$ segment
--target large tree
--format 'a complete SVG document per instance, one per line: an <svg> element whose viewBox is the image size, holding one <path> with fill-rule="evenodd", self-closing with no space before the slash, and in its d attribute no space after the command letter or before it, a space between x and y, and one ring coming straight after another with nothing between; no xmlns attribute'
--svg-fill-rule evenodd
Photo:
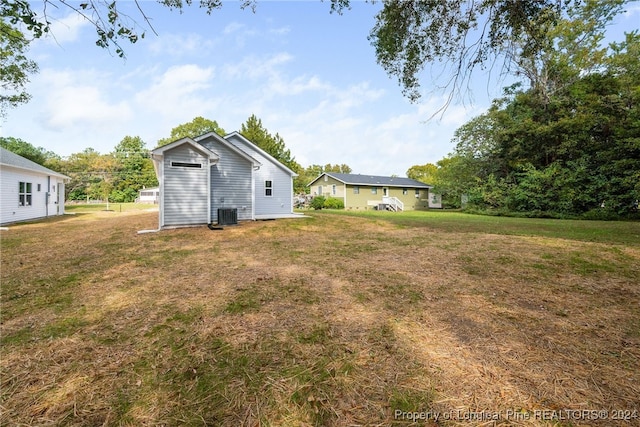
<svg viewBox="0 0 640 427"><path fill-rule="evenodd" d="M199 116L194 118L191 122L185 123L172 128L170 137L159 140L157 146L159 147L180 139L187 137L193 138L212 132L214 132L221 136L226 134L225 130L219 126L215 120L210 120Z"/></svg>
<svg viewBox="0 0 640 427"><path fill-rule="evenodd" d="M117 170L113 182L113 188L111 192L111 200L115 202L131 202L136 199L139 190L145 187L152 187L158 185L153 166L149 153L143 140L139 137L126 136L122 140L115 148L113 154L117 161Z"/></svg>
<svg viewBox="0 0 640 427"><path fill-rule="evenodd" d="M241 125L240 133L246 138L268 153L280 162L295 172L298 172L301 168L290 151L286 146L282 137L277 132L274 136L264 127L261 120L254 115L251 115L246 122Z"/></svg>
<svg viewBox="0 0 640 427"><path fill-rule="evenodd" d="M240 133L249 140L265 151L294 172L298 174L303 169L297 162L289 149L287 148L283 138L277 133L273 136L263 125L261 120L253 114L241 126ZM304 192L305 183L300 180L300 175L294 179L294 193L300 193Z"/></svg>
<svg viewBox="0 0 640 427"><path fill-rule="evenodd" d="M485 208L541 214L580 215L603 218L637 215L637 202L640 198L640 76L637 58L640 47L640 34L628 34L625 41L612 46L610 57L602 59L600 71L585 74L576 79L571 77L545 99L534 89L512 91L503 99L499 100L484 114L473 119L456 131L456 151L446 168L451 172L445 180L439 171L438 176L442 182L457 180L458 193L470 194L472 204Z"/></svg>
<svg viewBox="0 0 640 427"><path fill-rule="evenodd" d="M6 115L8 109L29 101L31 97L26 91L26 85L29 80L29 75L38 72L38 66L34 61L27 58L26 53L28 49L29 41L18 27L19 20L15 17L16 11L16 3L8 2L3 2L0 6L0 84L1 90L0 95L0 119Z"/></svg>
<svg viewBox="0 0 640 427"><path fill-rule="evenodd" d="M58 159L60 157L53 152L47 150L42 147L36 147L29 143L21 139L12 137L0 137L0 146L12 152L28 159L43 166L50 167L48 163L54 159Z"/></svg>
<svg viewBox="0 0 640 427"><path fill-rule="evenodd" d="M584 53L593 54L594 43L598 43L604 27L621 10L625 0L598 1L594 0L530 0L507 1L500 0L388 0L376 17L376 23L369 37L376 50L377 61L391 76L397 78L404 94L414 102L422 97L421 81L423 71L432 65L436 66L428 81L449 91L449 101L456 95L466 92L472 72L477 68L498 68L505 72L524 73L534 87L546 87L553 75L563 71L540 67L549 64L552 56L556 65L566 65L568 61L580 60L587 66L590 57ZM495 66L502 59L502 66ZM441 78L434 82L434 75ZM560 42L555 38L563 36Z"/></svg>

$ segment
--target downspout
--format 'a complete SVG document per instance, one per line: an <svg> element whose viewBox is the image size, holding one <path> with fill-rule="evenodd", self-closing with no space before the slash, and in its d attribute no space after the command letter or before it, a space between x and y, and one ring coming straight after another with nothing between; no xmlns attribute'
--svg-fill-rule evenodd
<svg viewBox="0 0 640 427"><path fill-rule="evenodd" d="M257 166L254 164L251 174L251 187L252 195L251 200L252 198L251 208L252 212L251 213L251 219L255 221L256 220L255 216L256 200L256 195L255 188L256 184L255 179L255 172L259 170L261 166Z"/></svg>
<svg viewBox="0 0 640 427"><path fill-rule="evenodd" d="M45 194L45 217L49 217L49 203L51 184L51 177L47 175L47 186Z"/></svg>
<svg viewBox="0 0 640 427"><path fill-rule="evenodd" d="M207 162L207 209L208 215L207 220L207 224L210 225L212 224L212 199L211 194L212 190L211 173L211 169L212 165L210 157Z"/></svg>
<svg viewBox="0 0 640 427"><path fill-rule="evenodd" d="M344 208L346 211L347 207L347 184L345 183L343 183L343 194L344 192L343 201Z"/></svg>

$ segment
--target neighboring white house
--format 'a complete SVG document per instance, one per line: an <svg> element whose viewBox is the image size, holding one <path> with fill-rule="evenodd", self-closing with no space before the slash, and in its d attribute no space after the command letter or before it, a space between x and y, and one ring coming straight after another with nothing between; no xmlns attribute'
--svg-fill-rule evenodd
<svg viewBox="0 0 640 427"><path fill-rule="evenodd" d="M36 163L5 149L0 146L0 224L6 224L64 214L65 184L70 178Z"/></svg>
<svg viewBox="0 0 640 427"><path fill-rule="evenodd" d="M152 157L160 188L159 213L159 227L222 223L221 215L225 215L225 221L230 212L235 220L271 219L301 216L293 213L293 179L296 174L260 148L236 132L222 137L213 132L194 138L184 138L153 150Z"/></svg>
<svg viewBox="0 0 640 427"><path fill-rule="evenodd" d="M155 204L159 203L159 187L154 187L150 188L144 188L139 191L139 195L135 202L142 203L148 203Z"/></svg>

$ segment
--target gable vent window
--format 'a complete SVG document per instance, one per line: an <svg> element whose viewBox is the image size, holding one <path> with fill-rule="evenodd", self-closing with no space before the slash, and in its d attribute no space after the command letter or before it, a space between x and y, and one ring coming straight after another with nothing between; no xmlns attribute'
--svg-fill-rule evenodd
<svg viewBox="0 0 640 427"><path fill-rule="evenodd" d="M196 163L182 162L172 161L171 163L171 167L193 168L197 168L199 169L203 168L201 163Z"/></svg>
<svg viewBox="0 0 640 427"><path fill-rule="evenodd" d="M265 182L265 196L272 196L273 185L272 181L268 180L266 181Z"/></svg>

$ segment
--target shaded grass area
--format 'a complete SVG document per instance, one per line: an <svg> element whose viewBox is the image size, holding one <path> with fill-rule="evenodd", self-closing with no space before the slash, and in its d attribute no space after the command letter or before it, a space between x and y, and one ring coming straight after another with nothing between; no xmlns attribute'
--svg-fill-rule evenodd
<svg viewBox="0 0 640 427"><path fill-rule="evenodd" d="M158 213L130 212L118 215L96 212L56 221L18 225L0 235L2 255L0 393L1 425L132 425L291 426L412 425L398 413L421 412L462 415L425 425L482 425L463 415L484 411L501 414L503 425L593 425L585 420L543 420L533 414L540 409L628 410L630 418L621 424L609 419L595 425L640 425L632 415L638 409L640 348L640 249L627 241L628 223L607 238L587 239L590 225L541 226L529 219L499 218L505 225L477 222L477 217L439 212L420 215L358 217L321 212L304 219L246 223L214 233L203 226L138 235L137 230L155 228ZM509 410L525 414L517 421L506 418Z"/></svg>

